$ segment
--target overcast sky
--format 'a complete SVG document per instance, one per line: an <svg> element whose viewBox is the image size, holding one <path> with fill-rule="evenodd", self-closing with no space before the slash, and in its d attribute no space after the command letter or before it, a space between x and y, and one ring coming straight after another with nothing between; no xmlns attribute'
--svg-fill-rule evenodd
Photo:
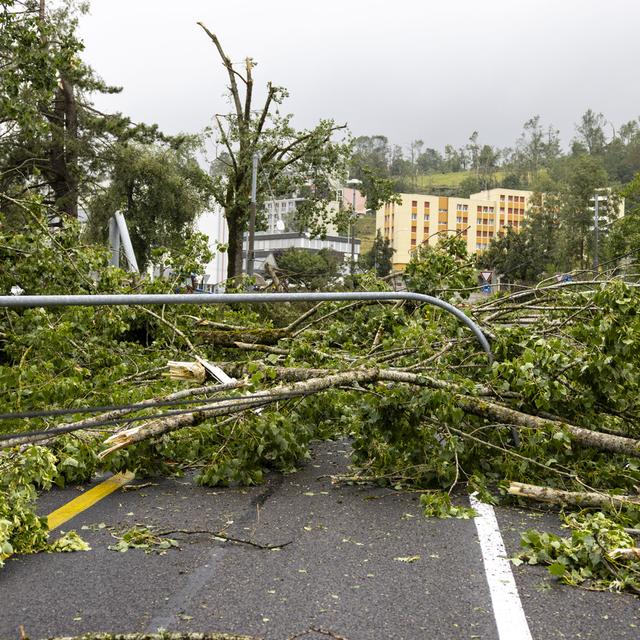
<svg viewBox="0 0 640 640"><path fill-rule="evenodd" d="M212 114L230 111L224 95L227 76L212 43L196 23L200 19L217 35L233 62L242 62L247 55L259 62L253 76L261 88L268 81L288 88L291 95L282 110L295 114L298 127L312 126L319 118L333 118L348 125L354 135L384 134L394 143L405 145L418 137L428 146L442 148L447 142L462 146L474 129L479 131L481 142L501 146L512 145L526 120L535 114L560 129L566 143L574 134L576 121L588 107L601 112L616 126L639 116L640 4L637 0L127 0L91 0L91 13L81 19L80 30L86 46L84 57L106 81L125 88L119 96L97 98L98 106L127 113L136 121L157 122L165 132L197 132L211 123Z"/></svg>

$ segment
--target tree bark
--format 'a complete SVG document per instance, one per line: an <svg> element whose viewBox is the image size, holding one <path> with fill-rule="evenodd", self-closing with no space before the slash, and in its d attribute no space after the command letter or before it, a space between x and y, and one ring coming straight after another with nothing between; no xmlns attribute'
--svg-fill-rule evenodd
<svg viewBox="0 0 640 640"><path fill-rule="evenodd" d="M612 495L589 492L573 492L552 488L516 482L512 481L508 489L510 495L563 506L568 505L580 507L588 507L600 509L617 509L624 507L640 505L640 498L632 496Z"/></svg>
<svg viewBox="0 0 640 640"><path fill-rule="evenodd" d="M78 122L73 85L69 80L61 79L54 98L53 111L47 115L51 128L48 174L49 182L54 193L55 205L60 212L77 219L78 209L77 180L75 174L77 162L77 154L76 150Z"/></svg>
<svg viewBox="0 0 640 640"><path fill-rule="evenodd" d="M455 400L457 405L466 412L481 417L490 419L501 423L537 429L544 429L550 426L556 429L566 429L570 434L573 441L583 446L636 457L640 457L640 441L625 437L613 435L580 427L563 422L545 419L502 406L482 399L469 396L457 395Z"/></svg>
<svg viewBox="0 0 640 640"><path fill-rule="evenodd" d="M230 280L237 280L243 274L243 241L245 217L236 211L237 207L233 207L225 211L225 215L229 231L227 277Z"/></svg>
<svg viewBox="0 0 640 640"><path fill-rule="evenodd" d="M303 381L249 394L242 399L230 399L222 402L202 406L192 412L153 420L147 423L121 431L108 438L105 442L109 447L100 453L99 457L103 458L115 451L146 439L155 437L182 428L196 426L209 419L241 412L276 402L281 400L310 395L335 387L347 384L371 382L377 380L379 369L360 369Z"/></svg>

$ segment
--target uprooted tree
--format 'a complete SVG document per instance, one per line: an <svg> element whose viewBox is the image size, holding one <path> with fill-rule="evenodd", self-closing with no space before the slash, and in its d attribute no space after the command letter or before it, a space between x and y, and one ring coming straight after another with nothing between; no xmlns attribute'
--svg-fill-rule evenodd
<svg viewBox="0 0 640 640"><path fill-rule="evenodd" d="M242 273L242 240L249 221L253 156L257 153L260 159L259 178L257 185L258 201L263 200L266 193L284 194L297 192L305 196L305 201L296 213L298 226L310 230L313 235L323 235L328 223L335 221L340 209L330 209L328 205L336 200L335 190L347 172L350 146L348 142L339 142L334 138L346 128L329 119L322 120L312 129L298 130L293 126L291 114L281 116L278 109L288 95L287 90L268 82L265 101L257 107L254 103L254 85L253 70L257 63L251 58L245 58L243 70L238 70L223 49L217 36L202 23L198 23L214 44L228 75L228 90L233 111L228 114L215 114L215 122L219 139L227 153L218 159L222 170L217 179L215 198L224 209L229 231L228 255L228 278L234 278Z"/></svg>
<svg viewBox="0 0 640 640"><path fill-rule="evenodd" d="M636 284L605 278L543 286L465 306L491 340L495 361L491 365L473 337L456 319L440 310L408 302L367 302L216 307L175 306L161 310L139 307L22 309L0 313L0 375L4 413L76 408L78 415L3 419L0 464L0 551L32 552L47 546L45 523L34 516L35 489L90 479L97 470L132 470L138 474L177 473L197 462L199 482L209 485L261 482L266 470L290 471L307 457L312 439L349 436L353 446L353 468L347 480L423 488L425 512L442 516L462 514L455 504L458 489L476 491L482 500L544 500L588 510L566 517L572 538L558 539L532 531L526 533L523 560L544 563L566 582L610 589L640 589L640 553L632 536L640 521L638 490L640 478L640 292ZM45 224L29 235L2 234L0 245L0 286L4 292L19 278L33 277L49 264L47 274L32 292L130 291L129 275L108 266L105 253L73 242L73 226L52 237ZM236 381L222 385L208 379L212 364L220 367ZM384 290L387 285L370 274L360 279L362 288ZM90 406L128 405L97 416ZM71 268L94 271L94 279L77 279ZM166 283L137 284L149 291L162 291ZM451 264L429 255L429 265ZM453 293L441 288L432 292L447 298Z"/></svg>

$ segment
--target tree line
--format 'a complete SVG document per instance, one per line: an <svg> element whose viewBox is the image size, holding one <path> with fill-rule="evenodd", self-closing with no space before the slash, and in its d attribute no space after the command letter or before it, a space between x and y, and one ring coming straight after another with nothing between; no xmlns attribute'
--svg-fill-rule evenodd
<svg viewBox="0 0 640 640"><path fill-rule="evenodd" d="M94 106L93 96L120 92L121 88L107 85L82 58L83 44L77 33L78 18L87 7L41 0L5 0L0 11L0 49L5 53L0 75L0 194L4 224L16 229L28 224L34 206L48 210L50 226L62 226L66 219L87 218L87 239L106 241L109 217L117 210L125 213L139 263L143 268L151 261L152 250L171 249L192 237L195 218L215 202L223 207L229 228L229 278L236 278L242 271L242 240L249 218L253 156L258 155L261 163L257 206L270 193L304 192L305 202L298 212L299 223L311 228L314 234L323 234L330 220L326 204L336 196L332 184L347 174L348 141L340 139L345 126L323 118L315 127L300 131L292 126L292 116L279 114L279 107L288 95L286 89L267 82L267 98L259 105L254 100L253 60L247 57L240 69L231 62L216 35L200 24L228 73L228 94L232 107L230 114L214 114L211 135L225 150L211 171L202 168L197 159L207 134L165 136L156 125L135 123L123 113L103 113Z"/></svg>
<svg viewBox="0 0 640 640"><path fill-rule="evenodd" d="M425 145L423 140L417 138L405 146L394 144L384 135L366 135L355 138L351 166L353 173L363 180L366 176L366 168L373 170L377 176L392 179L398 191L422 191L420 176L435 176L429 188L444 191L450 190L452 195L466 197L470 192L499 186L510 188L535 190L541 175L550 172L558 176L561 166L573 159L586 155L597 159L613 184L629 183L640 169L640 118L632 119L616 128L603 114L588 108L575 125L575 132L568 149L563 149L559 130L551 124L545 125L539 115L535 115L525 122L521 133L512 145L503 148L481 142L478 131L473 131L466 144L457 147L447 143L442 151ZM436 174L468 172L469 176L457 187L438 186Z"/></svg>
<svg viewBox="0 0 640 640"><path fill-rule="evenodd" d="M266 99L257 104L254 94L254 60L247 57L241 65L231 63L217 35L201 24L202 36L208 39L227 73L231 113L212 115L211 135L223 150L210 170L203 169L198 160L206 135L165 135L156 125L133 122L126 114L101 112L93 102L96 95L117 93L122 89L105 83L82 58L83 44L76 31L81 10L71 3L48 3L43 0L5 0L0 11L0 47L4 53L0 77L0 197L3 225L18 229L33 220L33 207L44 207L51 226L61 226L67 218L86 218L86 240L106 242L109 216L121 210L127 218L139 263L144 267L157 255L182 245L192 237L195 218L215 203L223 206L229 227L229 278L242 273L242 238L249 221L253 157L260 156L257 190L257 229L265 223L260 205L270 197L298 192L306 198L296 212L296 224L321 237L330 222L344 222L349 207L332 213L326 205L335 198L335 186L350 176L361 179L370 210L397 198L397 191L420 191L420 176L449 172L466 172L457 187L432 186L429 190L459 196L495 186L530 189L546 196L536 204L540 214L518 238L509 233L489 252L495 264L506 251L510 259L498 267L516 278L530 279L552 269L584 268L593 260L590 202L596 189L612 187L627 198L627 211L637 212L638 186L634 179L640 169L640 122L637 118L614 128L602 114L587 110L579 120L569 150L561 147L559 131L536 115L524 123L522 132L512 146L505 149L483 143L475 130L463 146L447 144L441 152L416 139L405 149L382 135L350 137L345 125L323 118L315 127L300 131L293 126L291 116L279 114L289 92L267 81ZM634 217L613 224L601 250L607 258L636 248ZM523 253L531 254L524 267L509 263ZM384 252L370 261L376 267L389 258Z"/></svg>

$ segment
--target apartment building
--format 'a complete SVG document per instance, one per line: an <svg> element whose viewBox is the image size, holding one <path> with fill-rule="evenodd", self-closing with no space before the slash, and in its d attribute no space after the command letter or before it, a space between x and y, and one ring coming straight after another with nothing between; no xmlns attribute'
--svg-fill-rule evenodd
<svg viewBox="0 0 640 640"><path fill-rule="evenodd" d="M465 239L470 254L486 250L492 238L503 232L507 226L516 230L520 228L526 215L532 191L497 188L471 194L469 198L464 198L419 194L399 194L402 199L401 204L386 204L376 212L376 227L391 244L395 251L393 258L394 269L403 269L410 260L412 252L420 245L435 245L441 236L458 234Z"/></svg>
<svg viewBox="0 0 640 640"><path fill-rule="evenodd" d="M290 248L294 248L317 252L322 249L330 249L341 253L345 261L349 260L353 252L354 261L357 262L360 254L360 240L351 236L353 228L349 226L347 235L341 235L336 224L329 222L326 226L326 235L322 238L312 238L309 233L299 229L295 223L296 209L306 200L295 193L293 196L269 200L264 203L264 214L266 218L267 227L266 231L256 231L254 238L254 246L255 270L260 272L271 254ZM355 202L355 215L361 215L366 212L366 200L360 192L348 187L335 189L335 197L327 203L326 208L330 218L341 209L350 209ZM245 234L243 241L243 260L246 264L246 256L248 245L248 234Z"/></svg>

